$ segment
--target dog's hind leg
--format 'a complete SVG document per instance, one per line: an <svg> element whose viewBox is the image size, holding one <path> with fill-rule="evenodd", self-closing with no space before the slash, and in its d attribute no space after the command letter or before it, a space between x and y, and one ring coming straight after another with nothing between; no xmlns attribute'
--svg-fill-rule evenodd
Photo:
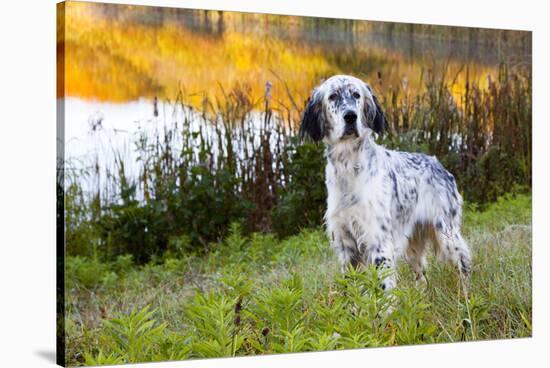
<svg viewBox="0 0 550 368"><path fill-rule="evenodd" d="M471 269L471 254L469 246L463 238L460 232L459 226L449 226L439 219L435 225L435 233L437 240L437 250L444 259L456 265L462 277L466 278L470 275Z"/></svg>
<svg viewBox="0 0 550 368"><path fill-rule="evenodd" d="M426 256L427 254L428 244L434 241L433 237L435 236L433 229L430 225L417 225L406 247L405 257L415 275L416 283L418 286L425 285L427 281L425 272L427 264Z"/></svg>

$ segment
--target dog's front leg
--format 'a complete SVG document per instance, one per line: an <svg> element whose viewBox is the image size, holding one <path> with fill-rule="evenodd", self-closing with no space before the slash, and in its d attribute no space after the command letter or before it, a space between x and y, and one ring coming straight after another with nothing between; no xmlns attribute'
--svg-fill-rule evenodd
<svg viewBox="0 0 550 368"><path fill-rule="evenodd" d="M330 235L331 245L339 260L342 273L345 273L350 265L354 268L358 268L361 262L361 257L357 248L355 240L348 234L342 229L338 229L330 232L329 237Z"/></svg>
<svg viewBox="0 0 550 368"><path fill-rule="evenodd" d="M387 233L372 235L366 239L366 255L364 253L365 263L374 265L384 273L386 274L381 283L381 288L387 292L396 286L395 257L391 239Z"/></svg>

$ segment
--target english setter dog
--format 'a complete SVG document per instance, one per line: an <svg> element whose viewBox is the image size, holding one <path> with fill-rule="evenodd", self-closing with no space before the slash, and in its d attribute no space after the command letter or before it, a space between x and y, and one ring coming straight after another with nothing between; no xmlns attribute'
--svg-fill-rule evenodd
<svg viewBox="0 0 550 368"><path fill-rule="evenodd" d="M306 135L317 142L325 142L326 170L326 182L328 193L325 221L331 245L338 257L343 271L350 265L357 267L362 264L373 264L379 267L394 269L398 258L404 256L416 275L417 282L425 282L426 253L429 243L433 243L439 257L456 265L462 276L468 276L471 266L470 249L460 233L462 201L454 178L435 157L417 153L401 152L387 149L375 143L373 132L381 133L388 125L379 103L371 88L361 80L351 76L337 75L330 78L314 89L303 114L300 130L302 140ZM395 271L380 284L385 291L395 287L396 281Z"/></svg>

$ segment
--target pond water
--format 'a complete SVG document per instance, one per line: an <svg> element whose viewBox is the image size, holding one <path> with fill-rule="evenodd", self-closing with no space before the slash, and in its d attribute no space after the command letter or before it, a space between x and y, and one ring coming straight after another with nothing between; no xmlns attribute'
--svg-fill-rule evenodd
<svg viewBox="0 0 550 368"><path fill-rule="evenodd" d="M172 103L178 95L190 107L200 109L208 102L215 106L222 106L228 95L254 110L261 109L266 83L271 83L272 104L276 111L296 110L302 107L313 86L325 77L338 73L353 74L369 82L377 91L392 88L405 88L413 94L422 88L424 78L430 73L447 73L447 78L454 80L458 94L467 77L485 86L488 76L495 76L501 61L511 66L531 64L530 33L522 32L435 27L430 38L421 27L397 24L222 12L209 12L175 9L72 2L67 4L62 54L65 58L65 89L57 92L64 97L65 119L65 157L86 166L100 156L108 156L115 151L122 151L132 163L136 159L132 142L140 128L155 129L174 120ZM155 110L154 99L159 101Z"/></svg>

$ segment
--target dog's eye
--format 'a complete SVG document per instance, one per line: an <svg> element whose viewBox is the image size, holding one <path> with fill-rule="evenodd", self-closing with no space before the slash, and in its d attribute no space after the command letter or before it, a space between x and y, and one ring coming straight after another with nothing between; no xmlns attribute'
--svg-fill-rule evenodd
<svg viewBox="0 0 550 368"><path fill-rule="evenodd" d="M357 92L353 92L352 95L355 99L359 99L360 98L360 94Z"/></svg>
<svg viewBox="0 0 550 368"><path fill-rule="evenodd" d="M335 93L331 93L333 94L329 95L329 100L333 101L337 99L338 95Z"/></svg>

